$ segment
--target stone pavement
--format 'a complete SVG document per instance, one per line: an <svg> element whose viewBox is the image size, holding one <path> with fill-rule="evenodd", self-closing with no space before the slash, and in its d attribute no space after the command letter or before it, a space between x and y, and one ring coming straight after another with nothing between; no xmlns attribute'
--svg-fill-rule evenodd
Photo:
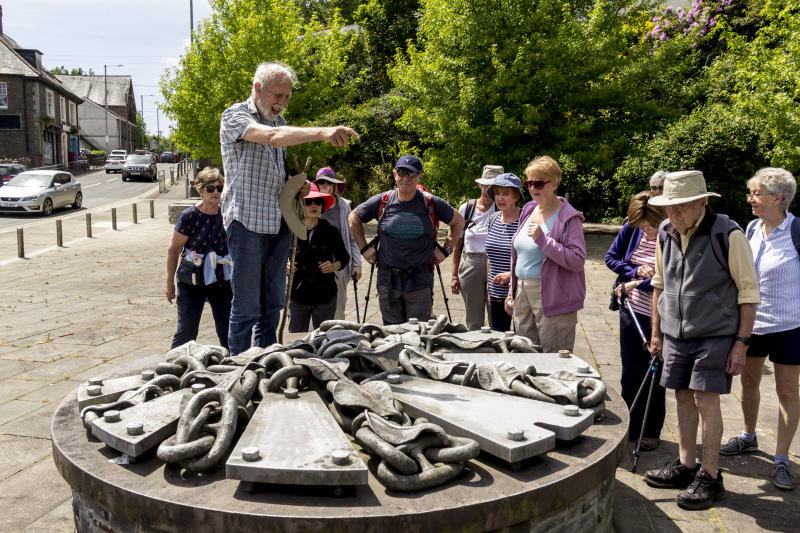
<svg viewBox="0 0 800 533"><path fill-rule="evenodd" d="M91 240L71 233L63 248L54 248L55 239L36 246L37 253L28 259L16 260L16 248L5 242L16 235L0 231L0 262L4 285L0 295L0 520L0 531L73 531L71 492L52 464L49 422L59 402L84 380L123 363L168 350L176 324L176 308L164 298L165 254L172 232L167 215L168 204L184 197L184 189L177 185L155 198L155 218L150 220L148 202L139 200L139 224L132 224L129 206L119 206L119 213L129 213L117 230L95 231ZM721 458L729 497L708 511L687 512L675 505L675 490L653 490L644 483L641 474L677 456L675 404L669 396L662 444L657 451L642 454L637 475L631 474L632 459L626 459L617 471L613 525L616 531L797 531L796 519L800 505L800 489L784 493L771 484L771 468L777 422L777 399L771 366L768 362L762 386L762 407L758 435L762 451L739 458ZM604 255L613 238L613 228L587 225L587 300L580 316L575 353L597 368L610 386L617 387L620 375L617 314L608 310L609 288L615 276L603 264ZM722 400L726 439L742 430L737 378L733 393ZM205 311L199 342L216 343L210 310ZM460 297L448 295L455 321L463 319L464 307ZM377 300L373 295L367 319L380 323ZM441 288L435 288L435 313L444 313ZM86 226L83 213L63 222L65 226ZM358 286L362 316L368 273ZM352 290L348 302L348 318L356 318ZM800 452L800 442L796 438L791 452L795 461ZM108 215L97 213L97 219L105 223ZM450 266L445 265L443 277L449 279ZM41 227L29 233L49 233Z"/></svg>

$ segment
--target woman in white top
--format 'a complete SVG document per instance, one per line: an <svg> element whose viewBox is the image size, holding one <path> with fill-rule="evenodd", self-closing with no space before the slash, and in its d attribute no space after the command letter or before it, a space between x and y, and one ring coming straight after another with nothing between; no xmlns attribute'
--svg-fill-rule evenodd
<svg viewBox="0 0 800 533"><path fill-rule="evenodd" d="M741 436L734 437L721 447L720 454L729 455L758 450L756 430L760 400L759 388L766 356L772 360L779 404L777 435L773 482L779 488L788 490L796 486L789 467L789 449L800 419L800 306L800 256L792 235L800 236L800 221L787 211L796 193L796 180L790 172L781 168L762 168L747 183L749 190L747 198L757 219L748 225L746 234L750 242L758 276L761 302L758 306L745 366L741 376L741 400L744 419L744 429Z"/></svg>
<svg viewBox="0 0 800 533"><path fill-rule="evenodd" d="M451 292L462 296L466 311L465 324L469 330L479 330L485 323L488 297L487 292L487 258L485 250L489 219L496 210L493 200L487 195L487 189L504 170L502 166L485 165L481 178L475 180L481 188L481 197L461 204L459 211L465 220L465 230L453 250Z"/></svg>

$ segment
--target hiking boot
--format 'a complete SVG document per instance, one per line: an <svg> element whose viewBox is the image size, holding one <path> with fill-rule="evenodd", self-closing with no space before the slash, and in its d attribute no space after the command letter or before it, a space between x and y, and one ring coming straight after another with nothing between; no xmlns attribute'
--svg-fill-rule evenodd
<svg viewBox="0 0 800 533"><path fill-rule="evenodd" d="M648 485L657 488L685 488L690 486L694 481L699 470L699 464L690 469L682 465L679 457L667 463L659 470L651 470L645 473L645 480Z"/></svg>
<svg viewBox="0 0 800 533"><path fill-rule="evenodd" d="M652 438L644 437L641 442L640 451L651 451L656 449L660 442L659 438Z"/></svg>
<svg viewBox="0 0 800 533"><path fill-rule="evenodd" d="M702 470L699 470L693 483L689 487L678 494L676 499L679 507L689 510L699 510L706 509L712 506L714 501L723 499L726 495L721 472L719 469L717 479L713 479L709 474Z"/></svg>
<svg viewBox="0 0 800 533"><path fill-rule="evenodd" d="M773 482L776 487L786 490L790 490L794 488L796 484L791 472L787 466L783 464L778 464L774 466L773 477Z"/></svg>
<svg viewBox="0 0 800 533"><path fill-rule="evenodd" d="M725 455L736 455L743 452L753 452L758 450L758 442L756 437L751 441L746 440L740 436L729 438L728 442L720 447L720 454Z"/></svg>

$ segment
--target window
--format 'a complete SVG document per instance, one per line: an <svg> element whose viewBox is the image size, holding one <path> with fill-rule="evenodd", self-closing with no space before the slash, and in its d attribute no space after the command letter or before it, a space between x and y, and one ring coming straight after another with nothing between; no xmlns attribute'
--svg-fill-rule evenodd
<svg viewBox="0 0 800 533"><path fill-rule="evenodd" d="M17 114L11 115L0 115L0 130L21 130L21 115Z"/></svg>
<svg viewBox="0 0 800 533"><path fill-rule="evenodd" d="M60 97L60 121L62 122L66 122L67 118L66 111L65 99L62 95L62 97Z"/></svg>
<svg viewBox="0 0 800 533"><path fill-rule="evenodd" d="M8 109L7 83L8 82L0 82L0 109Z"/></svg>
<svg viewBox="0 0 800 533"><path fill-rule="evenodd" d="M76 103L70 102L69 107L69 122L74 125L77 125L76 107Z"/></svg>
<svg viewBox="0 0 800 533"><path fill-rule="evenodd" d="M46 90L46 112L50 117L55 117L54 100L54 94L51 90Z"/></svg>

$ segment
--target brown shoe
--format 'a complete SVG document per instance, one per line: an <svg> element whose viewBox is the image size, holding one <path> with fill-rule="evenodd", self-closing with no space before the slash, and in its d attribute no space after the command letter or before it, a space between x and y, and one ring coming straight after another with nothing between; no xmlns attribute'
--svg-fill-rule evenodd
<svg viewBox="0 0 800 533"><path fill-rule="evenodd" d="M651 438L643 437L641 443L640 450L645 451L651 451L655 450L658 446L660 442L660 438Z"/></svg>

